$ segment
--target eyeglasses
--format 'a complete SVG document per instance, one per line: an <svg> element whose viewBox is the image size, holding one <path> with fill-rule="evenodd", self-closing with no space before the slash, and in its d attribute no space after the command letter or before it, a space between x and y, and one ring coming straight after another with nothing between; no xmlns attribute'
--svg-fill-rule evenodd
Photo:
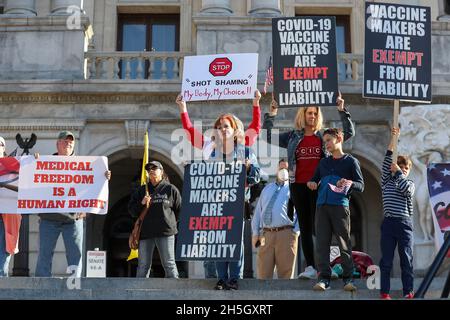
<svg viewBox="0 0 450 320"><path fill-rule="evenodd" d="M158 167L152 167L147 170L149 171L155 171L161 168Z"/></svg>

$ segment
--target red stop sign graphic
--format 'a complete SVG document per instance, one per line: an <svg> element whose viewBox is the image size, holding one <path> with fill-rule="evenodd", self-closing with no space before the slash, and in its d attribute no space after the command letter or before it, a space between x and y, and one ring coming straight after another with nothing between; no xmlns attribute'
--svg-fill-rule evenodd
<svg viewBox="0 0 450 320"><path fill-rule="evenodd" d="M222 58L217 58L212 61L209 66L209 72L214 76L226 76L232 69L232 63L228 58L224 57Z"/></svg>

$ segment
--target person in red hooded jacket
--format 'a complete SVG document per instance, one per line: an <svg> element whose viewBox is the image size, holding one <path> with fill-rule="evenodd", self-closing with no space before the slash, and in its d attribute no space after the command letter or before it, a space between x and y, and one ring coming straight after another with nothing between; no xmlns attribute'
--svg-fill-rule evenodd
<svg viewBox="0 0 450 320"><path fill-rule="evenodd" d="M21 218L21 214L4 214L3 212L0 216L0 277L8 276L9 270L9 265L11 256L18 252L18 243ZM3 137L0 137L0 158L4 158L6 155L6 143ZM17 161L11 162L8 161L8 164L12 164L13 168L18 170L17 166L18 162ZM7 172L4 173L9 174L9 166L2 166ZM8 189L12 189L10 186Z"/></svg>

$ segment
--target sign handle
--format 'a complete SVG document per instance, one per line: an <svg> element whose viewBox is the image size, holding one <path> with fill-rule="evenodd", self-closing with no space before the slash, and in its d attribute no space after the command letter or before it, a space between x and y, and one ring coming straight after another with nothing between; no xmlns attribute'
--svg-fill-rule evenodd
<svg viewBox="0 0 450 320"><path fill-rule="evenodd" d="M399 126L399 120L398 122L399 117L399 113L400 101L397 99L395 99L394 102L393 125L393 128L398 128ZM393 162L395 162L396 163L398 152L397 148L398 144L398 134L394 140L393 155Z"/></svg>

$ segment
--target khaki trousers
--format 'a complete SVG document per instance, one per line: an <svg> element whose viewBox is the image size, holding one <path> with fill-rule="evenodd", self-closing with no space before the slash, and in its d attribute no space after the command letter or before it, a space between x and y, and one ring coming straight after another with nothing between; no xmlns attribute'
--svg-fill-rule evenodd
<svg viewBox="0 0 450 320"><path fill-rule="evenodd" d="M274 268L276 267L279 280L280 279L291 279L293 275L297 252L297 247L298 235L290 228L279 231L264 231L262 235L265 239L265 245L259 247L257 255L257 279L273 279Z"/></svg>

